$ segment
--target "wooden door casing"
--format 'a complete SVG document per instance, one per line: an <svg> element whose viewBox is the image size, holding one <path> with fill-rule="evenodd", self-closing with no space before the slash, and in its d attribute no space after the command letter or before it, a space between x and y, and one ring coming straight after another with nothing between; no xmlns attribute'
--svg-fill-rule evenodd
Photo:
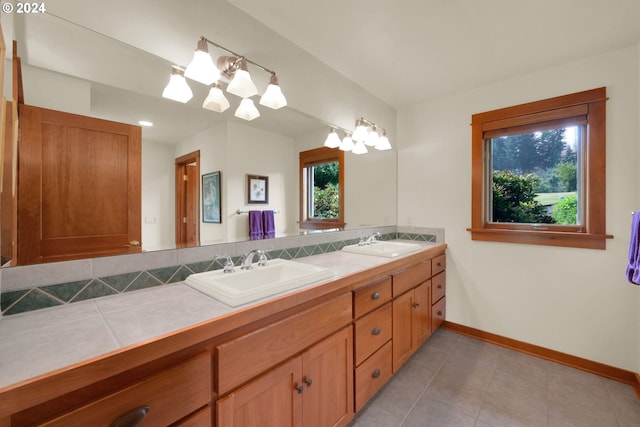
<svg viewBox="0 0 640 427"><path fill-rule="evenodd" d="M18 265L25 264L140 252L141 232L141 127L25 105L19 105L20 137L18 156Z"/></svg>

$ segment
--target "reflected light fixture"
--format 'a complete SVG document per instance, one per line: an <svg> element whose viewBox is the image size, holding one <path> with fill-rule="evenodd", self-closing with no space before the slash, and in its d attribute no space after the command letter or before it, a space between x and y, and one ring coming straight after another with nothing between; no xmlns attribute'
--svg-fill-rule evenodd
<svg viewBox="0 0 640 427"><path fill-rule="evenodd" d="M378 150L390 150L392 147L386 135L385 129L374 123L364 118L361 118L356 121L356 128L353 134L349 131L332 125L331 130L327 136L323 145L329 148L338 148L344 151L351 151L355 154L364 154L369 152L367 146L371 146ZM364 129L364 133L361 133L362 140L357 140L355 136L359 128ZM341 141L337 131L340 129L346 134Z"/></svg>
<svg viewBox="0 0 640 427"><path fill-rule="evenodd" d="M203 108L218 112L222 112L229 108L229 101L222 92L220 83L227 84L226 91L242 98L240 105L236 110L235 116L249 121L261 116L251 97L257 95L258 91L249 73L248 63L270 74L270 81L259 101L261 105L274 109L279 109L287 105L287 101L278 82L275 71L269 69L201 35L191 61L186 69L178 65L174 65L170 80L163 92L163 97L185 103L192 98L193 94L185 78L211 86L208 95L202 104ZM225 52L214 61L209 52L209 44Z"/></svg>
<svg viewBox="0 0 640 427"><path fill-rule="evenodd" d="M243 98L239 106L236 110L234 116L249 121L250 121L260 116L260 114L255 105L252 99L248 98Z"/></svg>
<svg viewBox="0 0 640 427"><path fill-rule="evenodd" d="M349 151L353 150L354 146L355 146L351 136L351 132L347 132L341 143L339 147L340 150L345 151Z"/></svg>
<svg viewBox="0 0 640 427"><path fill-rule="evenodd" d="M383 129L379 138L378 139L374 148L378 150L388 150L392 148L388 139L386 135L386 131Z"/></svg>
<svg viewBox="0 0 640 427"><path fill-rule="evenodd" d="M236 59L235 69L233 72L233 77L227 87L227 91L242 98L248 98L257 94L258 94L258 90L252 80L247 67L246 59L242 57Z"/></svg>
<svg viewBox="0 0 640 427"><path fill-rule="evenodd" d="M328 135L324 143L324 146L330 148L337 148L341 145L341 141L337 133L336 127L332 127L331 131Z"/></svg>
<svg viewBox="0 0 640 427"><path fill-rule="evenodd" d="M208 95L204 101L202 107L220 113L228 109L230 105L229 102L220 88L219 84L216 81L211 87Z"/></svg>
<svg viewBox="0 0 640 427"><path fill-rule="evenodd" d="M184 77L184 69L181 67L173 65L169 82L163 91L162 96L165 98L171 99L182 103L186 103L194 96Z"/></svg>
<svg viewBox="0 0 640 427"><path fill-rule="evenodd" d="M202 37L198 42L197 47L192 60L185 70L184 76L186 77L206 85L210 85L220 79L220 72L213 62L208 50L208 46L206 38Z"/></svg>
<svg viewBox="0 0 640 427"><path fill-rule="evenodd" d="M275 73L273 73L270 78L270 82L267 87L265 92L262 96L259 102L260 104L268 107L274 109L278 109L283 107L287 105L287 101L282 92L277 79Z"/></svg>
<svg viewBox="0 0 640 427"><path fill-rule="evenodd" d="M365 141L368 135L368 127L365 121L362 118L356 121L356 127L352 138L356 141Z"/></svg>

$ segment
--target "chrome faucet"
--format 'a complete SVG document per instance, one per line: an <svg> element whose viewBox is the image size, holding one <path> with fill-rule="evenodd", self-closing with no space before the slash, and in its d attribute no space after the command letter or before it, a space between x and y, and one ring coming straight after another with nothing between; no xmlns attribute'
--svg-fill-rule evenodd
<svg viewBox="0 0 640 427"><path fill-rule="evenodd" d="M255 255L259 255L258 262L258 266L265 266L267 262L267 258L265 252L262 250L252 250L243 256L241 263L241 269L248 270L252 268L253 259Z"/></svg>
<svg viewBox="0 0 640 427"><path fill-rule="evenodd" d="M365 238L362 238L359 244L359 245L363 246L365 245L369 245L373 244L377 242L377 239L382 237L381 233L377 232L374 232L369 236Z"/></svg>
<svg viewBox="0 0 640 427"><path fill-rule="evenodd" d="M223 273L233 273L235 268L235 266L230 256L220 256L216 255L214 260L219 260L217 259L222 258L226 259L225 263L223 267Z"/></svg>

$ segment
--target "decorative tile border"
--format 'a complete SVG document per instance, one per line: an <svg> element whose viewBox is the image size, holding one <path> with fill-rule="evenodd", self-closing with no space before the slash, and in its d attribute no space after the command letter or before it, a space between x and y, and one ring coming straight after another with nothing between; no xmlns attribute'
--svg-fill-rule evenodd
<svg viewBox="0 0 640 427"><path fill-rule="evenodd" d="M3 315L9 315L111 295L184 281L191 274L215 270L223 268L223 262L219 259L199 262L103 277L36 287L27 289L3 292L0 299L0 307ZM294 259L341 250L344 246L357 243L360 239L348 239L333 242L271 250L266 253L268 258ZM381 240L391 240L398 239L431 242L437 242L437 235L401 232L383 233ZM237 265L242 260L240 256L232 257L233 262Z"/></svg>

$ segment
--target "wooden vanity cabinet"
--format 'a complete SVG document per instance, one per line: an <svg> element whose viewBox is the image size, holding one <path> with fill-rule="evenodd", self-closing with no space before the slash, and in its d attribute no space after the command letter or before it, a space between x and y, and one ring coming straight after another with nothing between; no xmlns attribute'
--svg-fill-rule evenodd
<svg viewBox="0 0 640 427"><path fill-rule="evenodd" d="M22 422L17 417L11 425L23 425L47 427L108 427L138 425L125 422L127 418L131 420L137 417L142 420L140 426L179 426L206 427L211 426L212 420L210 407L211 395L211 353L205 352L188 360L143 379L117 391L64 413L46 421L27 421L24 417ZM39 410L34 408L32 413Z"/></svg>
<svg viewBox="0 0 640 427"><path fill-rule="evenodd" d="M410 357L431 334L431 280L427 280L416 287L399 296L393 300L393 372L395 373Z"/></svg>
<svg viewBox="0 0 640 427"><path fill-rule="evenodd" d="M216 417L218 427L317 426L321 427L344 426L353 418L353 344L351 294L344 294L328 302L217 346L217 390L222 397L216 402Z"/></svg>

